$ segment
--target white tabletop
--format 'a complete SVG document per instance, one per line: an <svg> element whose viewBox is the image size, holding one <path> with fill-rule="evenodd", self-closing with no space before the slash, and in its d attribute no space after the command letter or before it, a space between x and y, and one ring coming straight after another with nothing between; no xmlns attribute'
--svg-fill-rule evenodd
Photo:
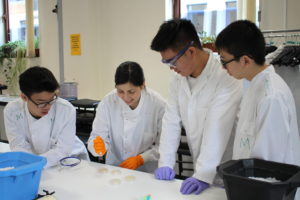
<svg viewBox="0 0 300 200"><path fill-rule="evenodd" d="M144 200L147 195L151 194L151 200L226 200L226 194L224 189L215 187L212 187L206 190L199 195L183 195L179 192L182 180L164 181L156 180L152 174L102 164L93 162L81 161L80 164L74 167L64 167L58 166L48 169L43 169L39 190L39 194L44 194L43 189L51 192L55 191L54 197L58 200L139 200ZM9 151L9 145L0 142L0 152L4 152Z"/></svg>
<svg viewBox="0 0 300 200"><path fill-rule="evenodd" d="M40 191L45 190L50 192L55 191L55 196L57 200L63 200L67 199L78 200L116 200L120 199L125 200L141 200L146 196L150 194L152 200L227 200L225 190L220 188L212 187L206 190L201 195L182 195L179 190L180 190L181 180L167 181L162 181L156 180L152 174L131 170L121 168L92 162L82 161L80 165L73 167L57 167L43 171L40 187Z"/></svg>

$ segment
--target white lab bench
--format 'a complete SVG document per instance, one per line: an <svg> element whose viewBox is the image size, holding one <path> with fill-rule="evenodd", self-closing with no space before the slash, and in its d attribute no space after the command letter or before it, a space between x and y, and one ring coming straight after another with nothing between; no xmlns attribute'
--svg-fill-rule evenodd
<svg viewBox="0 0 300 200"><path fill-rule="evenodd" d="M116 200L120 199L125 200L139 200L150 194L152 200L226 200L225 190L221 188L212 187L206 190L200 195L182 195L179 190L182 182L181 180L165 181L156 180L152 174L131 170L121 168L92 162L82 161L79 166L71 167L62 167L58 166L54 168L43 171L42 178L40 186L40 190L46 190L50 192L55 191L55 196L58 200L62 199L83 200L95 200L99 199L104 200Z"/></svg>
<svg viewBox="0 0 300 200"><path fill-rule="evenodd" d="M199 195L182 195L179 190L182 180L164 181L156 180L152 174L131 170L93 162L81 161L80 164L74 167L65 167L57 166L49 169L43 170L39 190L39 194L43 194L43 189L51 192L55 191L54 197L58 200L64 200L68 199L73 200L116 200L120 199L125 200L140 200L144 197L150 194L151 196L151 200L226 200L226 194L224 189L215 187L211 187ZM0 143L0 152L10 151L8 144Z"/></svg>

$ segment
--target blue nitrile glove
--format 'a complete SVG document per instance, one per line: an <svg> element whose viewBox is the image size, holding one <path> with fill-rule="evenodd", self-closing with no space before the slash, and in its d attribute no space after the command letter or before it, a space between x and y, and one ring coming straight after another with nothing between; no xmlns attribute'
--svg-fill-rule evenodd
<svg viewBox="0 0 300 200"><path fill-rule="evenodd" d="M180 192L183 194L192 194L190 193L200 194L201 192L209 187L209 184L205 182L204 182L192 177L190 177L183 181L183 182L181 186Z"/></svg>
<svg viewBox="0 0 300 200"><path fill-rule="evenodd" d="M163 180L170 180L174 179L175 175L175 171L169 167L159 167L161 168L157 168L154 173L156 179Z"/></svg>

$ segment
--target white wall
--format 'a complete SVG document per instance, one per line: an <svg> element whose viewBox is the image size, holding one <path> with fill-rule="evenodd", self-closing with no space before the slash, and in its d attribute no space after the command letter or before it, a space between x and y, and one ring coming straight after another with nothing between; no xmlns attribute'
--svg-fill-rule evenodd
<svg viewBox="0 0 300 200"><path fill-rule="evenodd" d="M56 0L49 0L45 1L43 0L39 0L39 20L40 42L40 58L41 66L47 67L48 68L53 72L57 79L59 79L59 70L58 47L58 37L57 22L57 18L56 14L52 12L52 8L53 10L55 8Z"/></svg>
<svg viewBox="0 0 300 200"><path fill-rule="evenodd" d="M99 32L104 36L101 44L97 45L105 48L101 50L106 59L103 60L102 67L103 90L103 94L111 90L114 86L114 73L117 66L122 62L129 60L135 61L141 64L144 69L146 78L146 85L156 90L166 97L169 79L169 68L160 63L161 58L159 53L150 50L150 44L160 25L164 21L165 15L165 4L163 0L129 0L125 1L117 0L102 0L100 6L103 12L101 15L102 25Z"/></svg>
<svg viewBox="0 0 300 200"><path fill-rule="evenodd" d="M78 92L79 98L83 98L102 99L105 94L114 88L114 75L116 67L122 62L129 60L139 62L144 69L146 79L146 85L156 90L166 97L168 92L168 85L171 73L167 67L160 63L161 58L159 53L150 50L150 44L160 25L165 20L165 2L162 0L97 0L63 0L64 47L65 81L75 81L79 83L78 88ZM59 78L58 53L58 40L57 21L56 14L51 12L55 5L57 0L40 1L39 0L40 18L40 31L41 65L47 67L52 70L57 78ZM70 56L70 34L77 34L81 34L81 56Z"/></svg>
<svg viewBox="0 0 300 200"><path fill-rule="evenodd" d="M300 7L300 1L298 0L287 0L287 19L286 24L287 29L300 29L300 11L299 13Z"/></svg>
<svg viewBox="0 0 300 200"><path fill-rule="evenodd" d="M81 0L64 0L63 2L64 48L64 82L78 82L78 92L79 98L85 97L99 99L98 91L100 86L99 81L99 67L97 55L97 39L96 35L97 25L97 0L79 1ZM41 0L39 2L40 38L40 43L41 65L49 68L55 75L59 81L59 70L58 31L57 14L52 12L56 4L56 0L43 1ZM74 34L76 33L81 34L81 50L82 54L79 56L70 56L70 34Z"/></svg>
<svg viewBox="0 0 300 200"><path fill-rule="evenodd" d="M300 13L299 15L300 1L298 0L260 0L261 14L261 21L260 26L261 30L273 30L294 29L299 29L300 27L300 19L299 21Z"/></svg>
<svg viewBox="0 0 300 200"><path fill-rule="evenodd" d="M101 83L99 78L100 74L100 59L99 55L100 53L96 44L102 39L97 33L97 29L102 25L99 22L99 11L98 0L90 0L86 1L78 0L63 0L63 15L64 37L65 80L67 82L78 82L78 94L80 98L93 98L100 99L99 93L101 92ZM70 34L81 34L81 56L71 56L70 47Z"/></svg>

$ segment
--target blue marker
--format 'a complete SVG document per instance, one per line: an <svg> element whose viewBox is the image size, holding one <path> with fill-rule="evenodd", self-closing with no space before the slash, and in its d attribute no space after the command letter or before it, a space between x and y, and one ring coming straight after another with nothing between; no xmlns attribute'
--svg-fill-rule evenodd
<svg viewBox="0 0 300 200"><path fill-rule="evenodd" d="M148 196L145 196L139 200L151 200L151 195L146 195Z"/></svg>

